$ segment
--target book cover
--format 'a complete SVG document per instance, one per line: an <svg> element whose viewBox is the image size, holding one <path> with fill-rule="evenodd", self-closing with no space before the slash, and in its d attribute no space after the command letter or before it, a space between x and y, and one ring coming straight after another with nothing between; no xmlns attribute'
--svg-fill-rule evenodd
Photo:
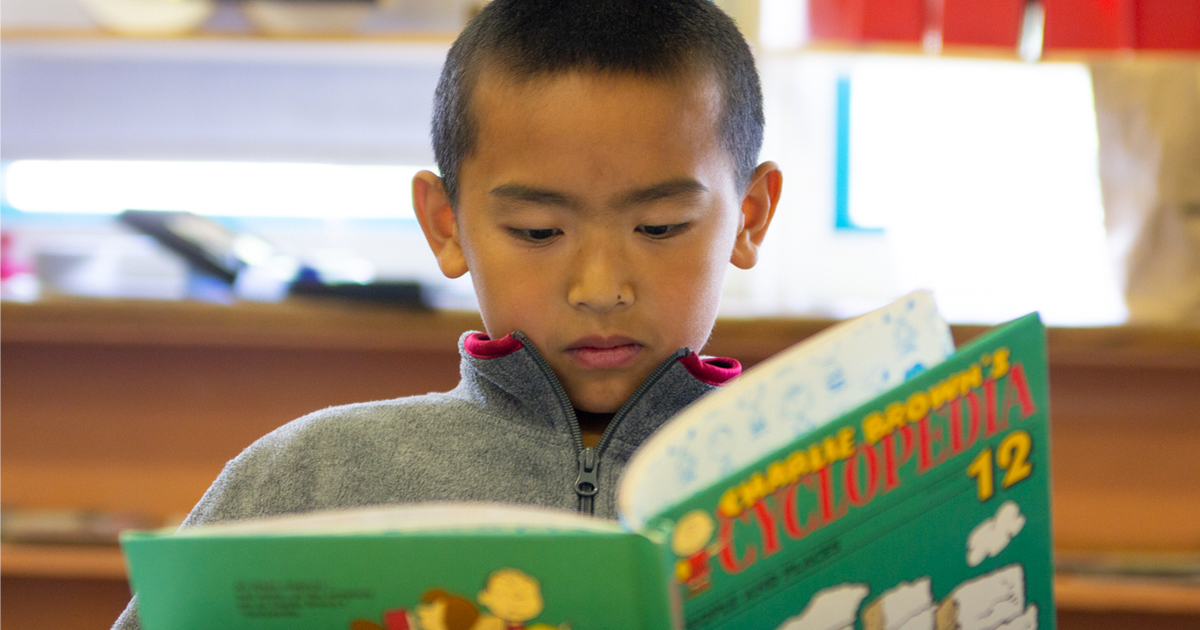
<svg viewBox="0 0 1200 630"><path fill-rule="evenodd" d="M658 629L672 627L668 588L671 559L663 536L628 532L614 523L583 516L534 508L453 504L355 510L199 527L174 535L147 533L125 535L122 543L139 601L139 617L146 630L199 628L246 629L323 628L353 630L487 630L573 628Z"/></svg>
<svg viewBox="0 0 1200 630"><path fill-rule="evenodd" d="M687 628L736 628L906 630L1012 630L1054 627L1049 472L1048 391L1044 330L1036 315L1030 315L982 335L945 362L772 453L651 519L653 526L669 532Z"/></svg>

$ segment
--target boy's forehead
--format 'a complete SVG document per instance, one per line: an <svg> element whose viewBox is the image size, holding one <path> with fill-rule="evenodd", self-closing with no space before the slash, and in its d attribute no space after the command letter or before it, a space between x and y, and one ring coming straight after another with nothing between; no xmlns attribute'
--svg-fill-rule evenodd
<svg viewBox="0 0 1200 630"><path fill-rule="evenodd" d="M502 72L481 73L473 98L472 113L476 127L475 146L464 164L462 186L471 187L472 173L521 170L521 164L536 163L538 169L585 171L642 172L655 184L662 180L663 170L678 166L677 178L692 166L688 161L719 161L723 171L732 165L718 134L721 100L719 84L709 73L693 72L673 77L660 77L604 72L573 71L524 77Z"/></svg>

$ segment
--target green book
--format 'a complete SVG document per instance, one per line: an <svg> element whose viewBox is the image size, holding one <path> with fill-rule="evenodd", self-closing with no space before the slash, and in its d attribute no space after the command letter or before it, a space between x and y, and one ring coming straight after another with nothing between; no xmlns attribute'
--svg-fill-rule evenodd
<svg viewBox="0 0 1200 630"><path fill-rule="evenodd" d="M1035 313L995 328L955 352L927 294L915 294L877 312L840 324L748 371L738 381L698 401L654 434L629 464L619 489L620 524L560 512L511 506L423 505L323 513L199 527L176 533L129 533L121 539L146 630L199 628L396 630L548 628L846 630L1022 630L1054 629L1049 478L1048 387L1044 328Z"/></svg>

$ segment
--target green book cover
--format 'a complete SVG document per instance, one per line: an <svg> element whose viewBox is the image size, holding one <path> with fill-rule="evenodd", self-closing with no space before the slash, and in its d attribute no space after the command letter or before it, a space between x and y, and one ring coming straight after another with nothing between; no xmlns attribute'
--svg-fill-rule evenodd
<svg viewBox="0 0 1200 630"><path fill-rule="evenodd" d="M872 383L881 392L825 421L793 426L795 437L767 439L737 458L711 456L700 461L677 445L724 415L711 410L739 408L738 419L760 412L745 400L775 400L758 382L814 359L789 352L745 374L738 387L716 392L668 423L631 462L620 489L621 525L539 509L502 506L416 506L363 510L195 528L179 534L133 533L122 538L143 625L148 630L196 628L332 628L358 630L561 628L717 628L807 630L1018 630L1054 627L1050 525L1048 399L1044 329L1034 314L987 332L946 359L923 359L927 364ZM837 355L855 336L870 349L880 346L858 327L820 341ZM858 371L819 363L831 389L850 389ZM788 404L803 398L793 384L781 399L793 420L804 415ZM669 484L662 467L679 472L684 485ZM913 322L924 317L910 300L903 310ZM863 373L894 373L875 362ZM882 312L882 323L901 311Z"/></svg>
<svg viewBox="0 0 1200 630"><path fill-rule="evenodd" d="M1048 390L1044 328L1034 314L985 334L942 363L673 507L651 522L670 533L687 628L737 628L905 630L1025 630L1054 628L1051 543Z"/></svg>
<svg viewBox="0 0 1200 630"><path fill-rule="evenodd" d="M667 604L670 560L663 535L630 533L614 523L546 510L505 506L427 505L361 510L264 520L256 524L192 528L187 535L131 534L121 540L139 600L139 616L146 630L199 628L246 629L323 628L357 630L484 630L574 628L659 629L673 625Z"/></svg>

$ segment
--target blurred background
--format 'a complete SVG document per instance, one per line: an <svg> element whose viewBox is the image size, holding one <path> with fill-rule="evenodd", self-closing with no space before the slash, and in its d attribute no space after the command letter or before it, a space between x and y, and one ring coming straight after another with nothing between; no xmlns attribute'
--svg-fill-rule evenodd
<svg viewBox="0 0 1200 630"><path fill-rule="evenodd" d="M739 0L725 3L757 46L769 120L763 158L778 160L788 178L777 224L759 269L731 273L724 294L724 313L745 316L820 315L834 318L862 312L920 286L935 289L946 315L955 322L995 323L1037 308L1052 325L1200 321L1200 110L1195 1L1118 2ZM113 218L125 209L189 211L260 238L329 281L419 281L440 305L471 308L469 280L447 283L422 244L409 202L408 181L421 168L434 168L428 137L431 94L448 43L479 0L5 0L2 123L5 298L31 299L44 293L109 297L195 298L187 264ZM277 299L261 279L241 298ZM986 258L1016 251L1003 266ZM1004 285L1005 300L986 299Z"/></svg>
<svg viewBox="0 0 1200 630"><path fill-rule="evenodd" d="M479 324L469 280L441 278L412 213L408 182L418 169L436 169L428 139L432 94L445 52L481 0L3 0L0 4L0 296L3 300L3 624L106 627L129 595L113 532L178 520L237 450L278 425L321 406L448 389L458 380L454 339ZM1037 309L1050 326L1055 426L1055 493L1063 627L1194 627L1200 620L1200 97L1200 0L722 0L756 50L768 122L762 158L778 161L785 174L784 196L758 268L729 271L711 351L755 362L837 320L864 312L917 288L931 288L961 341L990 325Z"/></svg>

